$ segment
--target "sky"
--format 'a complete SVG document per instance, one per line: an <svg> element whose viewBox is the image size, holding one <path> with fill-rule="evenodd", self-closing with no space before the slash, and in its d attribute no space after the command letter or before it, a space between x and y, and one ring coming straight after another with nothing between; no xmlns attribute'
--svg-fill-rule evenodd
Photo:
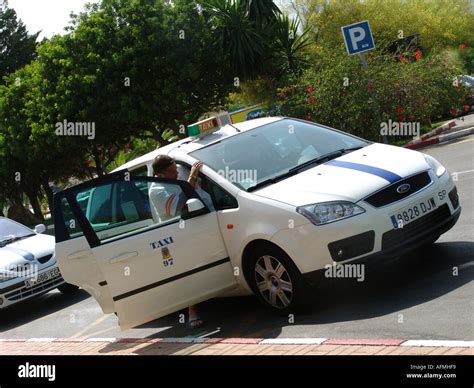
<svg viewBox="0 0 474 388"><path fill-rule="evenodd" d="M100 0L7 0L10 7L15 9L20 18L26 25L29 32L32 33L42 30L38 40L40 40L44 37L50 37L55 34L64 34L64 29L68 24L71 11L78 13L83 10L85 4L89 2L95 3ZM275 3L280 6L288 3L288 0L276 0ZM470 0L472 10L474 11L474 0Z"/></svg>
<svg viewBox="0 0 474 388"><path fill-rule="evenodd" d="M41 30L38 41L45 37L50 37L55 34L63 34L65 28L69 23L70 18L69 16L71 12L78 13L84 9L84 5L89 2L94 3L99 0L7 0L9 7L14 9L19 17L24 23L31 34Z"/></svg>
<svg viewBox="0 0 474 388"><path fill-rule="evenodd" d="M64 28L69 24L70 17L69 16L71 12L78 13L83 10L86 3L96 3L100 0L7 0L9 7L14 8L17 14L27 27L29 33L34 33L41 30L42 31L38 38L38 42L45 37L49 38L55 34L65 34ZM285 0L275 0L276 4L280 6L285 3Z"/></svg>

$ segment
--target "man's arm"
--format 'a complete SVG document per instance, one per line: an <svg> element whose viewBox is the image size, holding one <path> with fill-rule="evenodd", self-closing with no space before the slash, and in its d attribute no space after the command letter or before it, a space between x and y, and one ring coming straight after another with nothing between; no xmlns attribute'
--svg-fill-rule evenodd
<svg viewBox="0 0 474 388"><path fill-rule="evenodd" d="M203 165L203 163L202 161L198 161L194 163L191 169L190 174L188 179L188 183L194 188L196 188L199 172Z"/></svg>

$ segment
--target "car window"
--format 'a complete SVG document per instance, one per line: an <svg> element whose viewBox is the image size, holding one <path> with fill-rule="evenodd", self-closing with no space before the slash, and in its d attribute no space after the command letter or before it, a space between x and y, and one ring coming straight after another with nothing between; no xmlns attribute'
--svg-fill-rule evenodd
<svg viewBox="0 0 474 388"><path fill-rule="evenodd" d="M205 177L205 181L203 184L203 188L206 187L209 191L212 197L214 204L214 208L217 210L221 210L234 208L238 208L238 203L235 197L229 193L216 183L209 179Z"/></svg>
<svg viewBox="0 0 474 388"><path fill-rule="evenodd" d="M201 172L200 171L196 191L206 205L211 211L216 210L220 210L232 208L237 208L238 206L237 200L229 193ZM190 173L190 167L177 161L178 173L178 179L187 180Z"/></svg>
<svg viewBox="0 0 474 388"><path fill-rule="evenodd" d="M129 170L130 174L134 176L141 176L145 177L148 176L148 169L146 165L145 165L132 170ZM139 181L138 180L137 185L142 193L146 195L149 189L149 185L148 182L144 181Z"/></svg>
<svg viewBox="0 0 474 388"><path fill-rule="evenodd" d="M226 179L240 188L245 190L263 181L287 172L291 169L319 156L344 148L364 147L369 144L362 140L335 130L302 121L290 119L283 119L238 134L190 153L195 158L202 161Z"/></svg>
<svg viewBox="0 0 474 388"><path fill-rule="evenodd" d="M60 209L62 217L62 222L66 229L69 235L70 239L78 237L83 236L83 231L79 224L70 207L69 203L63 195L60 200ZM78 203L81 207L81 202L78 201ZM85 211L85 209L82 210Z"/></svg>
<svg viewBox="0 0 474 388"><path fill-rule="evenodd" d="M5 218L0 218L0 241L6 239L14 237L21 237L34 235L33 231L23 225L9 219Z"/></svg>
<svg viewBox="0 0 474 388"><path fill-rule="evenodd" d="M135 180L129 181L116 181L102 184L91 190L89 203L86 210L81 209L101 243L114 240L132 233L176 221L180 219L186 203L187 197L179 185L173 183L151 182L144 180ZM75 192L76 200L85 196L88 190Z"/></svg>
<svg viewBox="0 0 474 388"><path fill-rule="evenodd" d="M87 218L90 220L91 224L107 224L112 222L112 185L104 185L95 188L90 191L90 198L88 202L87 211ZM83 193L79 193L76 197L76 201L79 202L86 195L88 191Z"/></svg>

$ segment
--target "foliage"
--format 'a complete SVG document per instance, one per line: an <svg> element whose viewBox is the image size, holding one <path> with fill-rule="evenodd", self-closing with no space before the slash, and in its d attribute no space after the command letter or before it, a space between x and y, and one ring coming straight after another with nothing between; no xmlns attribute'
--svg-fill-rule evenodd
<svg viewBox="0 0 474 388"><path fill-rule="evenodd" d="M123 0L104 0L99 4L89 5L83 13L73 16L69 34L51 38L39 46L37 60L5 78L6 84L0 88L0 151L3 157L0 168L4 187L0 196L20 202L22 191L27 193L32 202L46 193L51 196L49 182L65 180L72 176L83 177L103 174L122 148L134 138L151 139L158 145L165 144L176 138L178 127L193 121L203 113L221 104L230 91L234 89L226 55L213 44L215 39L209 27L209 22L193 0L176 0L171 4L164 0L127 1ZM94 136L57 136L57 125L65 121L69 123L88 123L95 126ZM16 172L21 172L21 185L12 184Z"/></svg>
<svg viewBox="0 0 474 388"><path fill-rule="evenodd" d="M18 19L15 10L8 7L5 0L0 0L0 83L2 82L2 78L7 75L20 68L31 61L35 55L36 41L38 33L32 35L28 34L25 25Z"/></svg>
<svg viewBox="0 0 474 388"><path fill-rule="evenodd" d="M459 52L459 57L461 60L466 74L474 75L474 47L462 47Z"/></svg>
<svg viewBox="0 0 474 388"><path fill-rule="evenodd" d="M375 53L369 56L368 65L370 73L370 79L356 57L351 57L340 51L329 50L320 53L325 59L304 72L303 76L281 87L278 92L279 100L278 107L281 114L308 119L327 125L376 141L380 140L381 123L391 120L398 122L418 122L422 125L429 124L432 119L448 114L452 107L461 108L463 92L453 86L453 80L456 74L456 70L447 66L443 59L435 54L411 63L406 61L396 61L390 56L385 56ZM376 96L378 115L374 113L373 92Z"/></svg>
<svg viewBox="0 0 474 388"><path fill-rule="evenodd" d="M308 21L308 26L312 28L318 45L328 47L336 47L344 45L340 27L364 20L369 21L376 42L391 42L403 36L409 36L413 34L420 34L423 47L428 50L437 47L456 47L462 43L472 46L474 42L474 14L470 9L470 0L361 0L307 0L306 13L305 17Z"/></svg>

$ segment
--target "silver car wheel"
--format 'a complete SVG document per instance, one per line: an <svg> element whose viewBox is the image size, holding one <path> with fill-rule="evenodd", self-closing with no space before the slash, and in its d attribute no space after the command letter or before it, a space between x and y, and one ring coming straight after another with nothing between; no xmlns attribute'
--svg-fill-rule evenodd
<svg viewBox="0 0 474 388"><path fill-rule="evenodd" d="M287 308L291 303L293 299L293 285L288 272L282 263L275 257L268 255L260 256L255 265L254 272L255 280L260 294L268 304L275 308L282 309Z"/></svg>

